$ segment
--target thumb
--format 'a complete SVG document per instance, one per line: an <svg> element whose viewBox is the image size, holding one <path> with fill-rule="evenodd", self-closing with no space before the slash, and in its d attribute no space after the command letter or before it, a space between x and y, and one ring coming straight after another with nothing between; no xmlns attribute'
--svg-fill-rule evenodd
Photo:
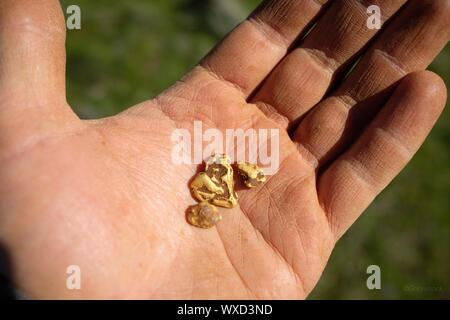
<svg viewBox="0 0 450 320"><path fill-rule="evenodd" d="M65 21L59 2L55 0L1 0L0 6L0 147L4 147L5 138L8 144L17 144L8 139L18 136L22 138L32 136L37 137L48 131L76 118L66 102L65 89Z"/></svg>

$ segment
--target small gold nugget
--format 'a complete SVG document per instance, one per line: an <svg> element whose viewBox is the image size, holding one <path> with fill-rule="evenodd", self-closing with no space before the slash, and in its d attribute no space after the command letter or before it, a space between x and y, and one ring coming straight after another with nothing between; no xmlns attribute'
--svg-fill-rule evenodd
<svg viewBox="0 0 450 320"><path fill-rule="evenodd" d="M237 196L234 190L233 170L230 164L230 160L227 155L218 154L213 156L207 161L205 171L198 173L190 185L192 196L200 202L208 202L211 204L227 208L234 208L237 204Z"/></svg>
<svg viewBox="0 0 450 320"><path fill-rule="evenodd" d="M238 163L237 167L238 169L238 173L242 176L244 180L244 184L249 188L253 188L266 181L266 177L263 171L260 167L255 164L253 164L245 162L246 163Z"/></svg>
<svg viewBox="0 0 450 320"><path fill-rule="evenodd" d="M187 219L190 224L197 227L206 229L211 228L217 224L222 218L221 214L219 213L217 208L213 205L212 205L207 202L203 202L192 206L188 208L187 215Z"/></svg>

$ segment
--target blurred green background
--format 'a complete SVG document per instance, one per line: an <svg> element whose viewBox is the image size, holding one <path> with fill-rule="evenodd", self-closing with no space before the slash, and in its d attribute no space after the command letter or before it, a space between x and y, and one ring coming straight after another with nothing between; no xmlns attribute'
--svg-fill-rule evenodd
<svg viewBox="0 0 450 320"><path fill-rule="evenodd" d="M75 111L83 118L96 118L115 114L127 107L152 97L169 86L197 63L202 56L224 35L257 6L258 0L135 0L121 1L99 0L62 0L64 11L70 3L79 5L82 12L82 29L68 32L67 46L68 54L68 98ZM450 298L450 266L450 111L448 107L428 140L402 174L383 192L354 226L338 243L321 280L310 298L362 299L366 298L387 299L397 298L414 299ZM450 45L443 52L429 68L440 74L450 87ZM382 290L368 290L366 286L366 268L373 263L381 267Z"/></svg>

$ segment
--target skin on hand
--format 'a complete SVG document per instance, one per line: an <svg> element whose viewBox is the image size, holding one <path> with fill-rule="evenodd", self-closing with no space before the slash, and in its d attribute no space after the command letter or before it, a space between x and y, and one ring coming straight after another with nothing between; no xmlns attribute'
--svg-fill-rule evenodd
<svg viewBox="0 0 450 320"><path fill-rule="evenodd" d="M181 81L154 99L143 102L114 117L92 121L80 121L67 104L65 94L65 26L60 6L57 0L1 0L0 7L0 242L9 252L15 284L27 295L36 298L306 298L317 283L336 242L387 184L400 172L421 145L442 111L446 100L446 86L437 75L424 70L450 39L450 0L377 0L388 23L379 31L365 28L367 14L361 1L267 0L231 33ZM197 171L196 165L175 165L170 160L172 130L180 127L192 129L195 119L217 128L280 128L280 170L260 188L239 191L239 206L227 212L226 218L215 229L197 230L185 222L185 211L193 202L187 185ZM66 290L66 268L77 264L82 270L82 290ZM359 56L360 62L347 78L345 73ZM315 27L304 39L298 41L315 22Z"/></svg>

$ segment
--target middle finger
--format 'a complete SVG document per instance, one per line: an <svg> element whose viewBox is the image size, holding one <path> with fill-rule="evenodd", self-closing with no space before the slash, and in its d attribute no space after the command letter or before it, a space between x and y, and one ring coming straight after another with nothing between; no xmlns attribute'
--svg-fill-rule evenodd
<svg viewBox="0 0 450 320"><path fill-rule="evenodd" d="M282 121L283 126L288 127L295 125L295 121L320 101L330 87L346 70L366 44L376 35L377 30L367 28L367 8L369 4L362 0L339 0L332 3L312 31L303 41L300 46L294 49L272 72L252 99L268 116ZM381 10L383 23L397 12L407 0L376 0L369 3L378 5Z"/></svg>

